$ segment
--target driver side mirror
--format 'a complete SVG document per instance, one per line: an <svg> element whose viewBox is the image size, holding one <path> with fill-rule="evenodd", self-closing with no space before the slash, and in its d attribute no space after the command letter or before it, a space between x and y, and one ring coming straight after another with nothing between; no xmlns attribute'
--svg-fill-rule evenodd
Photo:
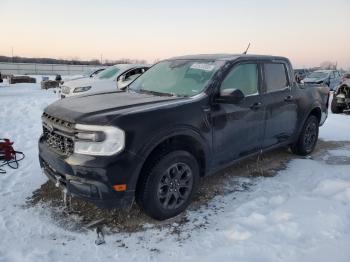
<svg viewBox="0 0 350 262"><path fill-rule="evenodd" d="M222 89L224 90L220 90L220 94L218 98L217 96L217 102L226 103L231 103L236 104L243 100L245 97L242 91L238 89Z"/></svg>

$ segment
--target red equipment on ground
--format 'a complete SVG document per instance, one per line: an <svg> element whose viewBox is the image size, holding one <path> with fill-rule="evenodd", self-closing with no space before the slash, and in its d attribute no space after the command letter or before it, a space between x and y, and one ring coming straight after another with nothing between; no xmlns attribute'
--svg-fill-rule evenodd
<svg viewBox="0 0 350 262"><path fill-rule="evenodd" d="M0 162L0 173L6 173L6 171L5 170L1 168L2 167L7 165L13 169L18 169L19 165L18 162L23 159L24 159L24 155L23 152L17 151L14 150L13 145L12 147L13 143L8 139L0 139ZM21 156L20 159L16 157Z"/></svg>

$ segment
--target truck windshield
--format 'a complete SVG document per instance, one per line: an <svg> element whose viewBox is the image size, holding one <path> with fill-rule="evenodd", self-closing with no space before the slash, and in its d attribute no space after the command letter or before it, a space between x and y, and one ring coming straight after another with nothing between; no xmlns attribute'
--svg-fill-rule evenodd
<svg viewBox="0 0 350 262"><path fill-rule="evenodd" d="M129 87L132 91L150 93L158 95L192 96L198 94L204 90L208 82L219 67L221 63L213 61L193 60L180 60L163 61L152 67L133 82Z"/></svg>

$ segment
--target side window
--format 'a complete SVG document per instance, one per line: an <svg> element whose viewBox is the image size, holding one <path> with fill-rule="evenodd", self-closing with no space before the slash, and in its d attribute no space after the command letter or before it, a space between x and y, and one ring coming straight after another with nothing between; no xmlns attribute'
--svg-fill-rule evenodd
<svg viewBox="0 0 350 262"><path fill-rule="evenodd" d="M268 92L272 92L284 89L288 86L288 79L286 73L285 65L282 63L267 63L265 64L264 65L264 74L265 78L266 90Z"/></svg>
<svg viewBox="0 0 350 262"><path fill-rule="evenodd" d="M131 70L125 74L125 78L124 81L130 81L136 78L140 75L142 74L142 69L140 68L135 69Z"/></svg>
<svg viewBox="0 0 350 262"><path fill-rule="evenodd" d="M221 90L230 89L238 89L242 91L245 96L251 95L258 94L258 75L257 64L239 64L232 69L221 84Z"/></svg>
<svg viewBox="0 0 350 262"><path fill-rule="evenodd" d="M129 71L126 75L126 79L127 79L136 74L138 69L136 69Z"/></svg>

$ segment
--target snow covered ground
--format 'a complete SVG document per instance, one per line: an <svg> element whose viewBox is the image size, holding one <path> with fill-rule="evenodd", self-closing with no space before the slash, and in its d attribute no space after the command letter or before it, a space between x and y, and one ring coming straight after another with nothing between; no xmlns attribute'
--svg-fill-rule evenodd
<svg viewBox="0 0 350 262"><path fill-rule="evenodd" d="M211 200L206 207L187 212L188 223L181 225L181 231L178 235L173 233L180 225L176 223L162 229L151 224L144 224L145 230L133 233L117 233L106 236L106 244L99 246L94 245L96 235L93 231L82 232L70 231L56 224L47 207L24 207L27 198L47 180L41 173L37 157L37 141L41 132L40 116L44 108L58 97L51 91L40 90L39 84L18 84L10 87L0 87L0 137L7 137L15 141L15 148L25 152L26 157L20 164L20 170L7 170L7 174L0 175L0 262L15 261L105 261L109 260L124 261L264 261L319 261L350 261L350 116L330 114L325 126L320 129L320 137L325 140L345 141L343 146L335 150L328 150L325 154L303 159L297 158L288 163L287 168L273 177L232 177L226 186L237 187L232 193L218 196ZM204 225L202 220L206 217Z"/></svg>

